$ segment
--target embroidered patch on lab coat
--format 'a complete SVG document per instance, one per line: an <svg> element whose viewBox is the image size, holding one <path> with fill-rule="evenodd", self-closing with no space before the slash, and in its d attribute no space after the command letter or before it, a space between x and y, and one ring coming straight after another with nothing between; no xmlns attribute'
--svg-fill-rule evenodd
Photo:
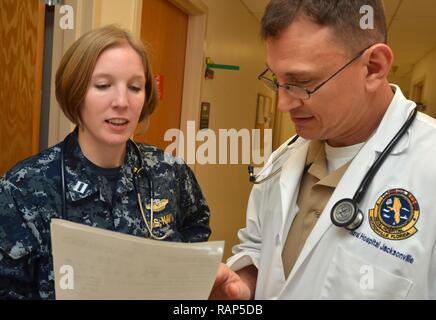
<svg viewBox="0 0 436 320"><path fill-rule="evenodd" d="M369 211L369 223L373 231L383 238L391 240L401 240L410 237L418 231L415 226L420 214L418 202L412 193L403 189L391 189L382 194L377 200L374 208Z"/></svg>

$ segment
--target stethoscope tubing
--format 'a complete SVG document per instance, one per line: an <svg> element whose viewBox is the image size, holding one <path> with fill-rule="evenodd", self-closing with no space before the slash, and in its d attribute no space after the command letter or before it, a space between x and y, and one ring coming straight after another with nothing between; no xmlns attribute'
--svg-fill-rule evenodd
<svg viewBox="0 0 436 320"><path fill-rule="evenodd" d="M377 158L368 171L355 193L353 197L353 201L354 201L358 204L362 199L367 189L373 178L394 147L400 140L407 131L415 118L417 113L417 107L415 107L404 124L402 126L400 129Z"/></svg>
<svg viewBox="0 0 436 320"><path fill-rule="evenodd" d="M262 170L258 175L254 175L253 172L253 166L251 165L248 166L249 175L249 179L251 183L256 184L260 184L267 181L271 179L279 173L281 172L282 168L281 166L273 172L265 177L265 178L259 180L258 178L262 176L262 171L264 171L268 168L272 166L273 167L276 162L280 159L297 140L299 137L299 135L295 135L277 155L271 162L270 165Z"/></svg>

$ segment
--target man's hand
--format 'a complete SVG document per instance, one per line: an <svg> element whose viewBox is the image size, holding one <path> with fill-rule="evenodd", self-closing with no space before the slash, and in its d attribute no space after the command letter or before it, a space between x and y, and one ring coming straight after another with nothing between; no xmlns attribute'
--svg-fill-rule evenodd
<svg viewBox="0 0 436 320"><path fill-rule="evenodd" d="M244 300L253 299L254 295L255 287L257 276L257 269L253 266L246 267L237 273L233 271L225 264L221 262L209 299L214 300Z"/></svg>

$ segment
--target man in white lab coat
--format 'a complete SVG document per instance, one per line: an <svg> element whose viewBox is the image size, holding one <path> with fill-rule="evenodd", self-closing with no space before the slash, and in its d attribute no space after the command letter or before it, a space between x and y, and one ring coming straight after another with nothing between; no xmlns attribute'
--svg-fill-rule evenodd
<svg viewBox="0 0 436 320"><path fill-rule="evenodd" d="M240 244L233 248L234 255L219 268L211 299L436 299L436 203L433 198L436 191L436 121L420 112L411 120L416 104L404 97L399 87L388 84L387 77L393 61L393 53L386 43L386 24L381 0L271 0L262 19L262 35L266 41L268 68L259 78L279 92L278 109L289 112L299 138L291 145L287 142L273 155L257 181L265 180L253 188L248 205L246 227L239 232ZM361 184L368 172L375 172L374 163L384 150L387 155L372 179L361 189ZM339 200L355 199L356 211L335 205ZM348 212L360 213L347 225L340 227ZM399 132L403 133L390 151L386 149L389 144Z"/></svg>

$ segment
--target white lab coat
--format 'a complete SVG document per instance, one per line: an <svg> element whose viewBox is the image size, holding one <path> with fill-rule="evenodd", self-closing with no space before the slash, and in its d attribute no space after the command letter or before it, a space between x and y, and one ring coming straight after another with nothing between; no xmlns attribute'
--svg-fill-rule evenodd
<svg viewBox="0 0 436 320"><path fill-rule="evenodd" d="M360 207L364 214L364 222L354 233L333 225L330 218L331 209L338 200L352 197L373 162L403 125L415 104L404 97L396 85L396 93L379 127L354 159L340 181L305 244L288 278L284 277L281 254L291 224L298 210L296 202L301 178L305 162L309 141L299 138L279 163L283 166L281 173L270 180L254 186L249 199L246 228L239 230L240 244L233 248L234 255L226 262L234 271L253 263L258 269L258 275L255 299L436 299L436 120L419 112L412 125L387 158L366 191ZM410 192L416 197L421 212L415 226L418 231L407 239L399 240L388 240L375 233L369 225L368 211L373 209L378 198L386 191L400 187ZM380 249L383 244L398 252L396 256ZM413 264L398 257L400 253L413 258ZM370 240L373 244L364 241L365 237ZM373 245L380 241L380 248ZM277 166L267 171L273 172Z"/></svg>

